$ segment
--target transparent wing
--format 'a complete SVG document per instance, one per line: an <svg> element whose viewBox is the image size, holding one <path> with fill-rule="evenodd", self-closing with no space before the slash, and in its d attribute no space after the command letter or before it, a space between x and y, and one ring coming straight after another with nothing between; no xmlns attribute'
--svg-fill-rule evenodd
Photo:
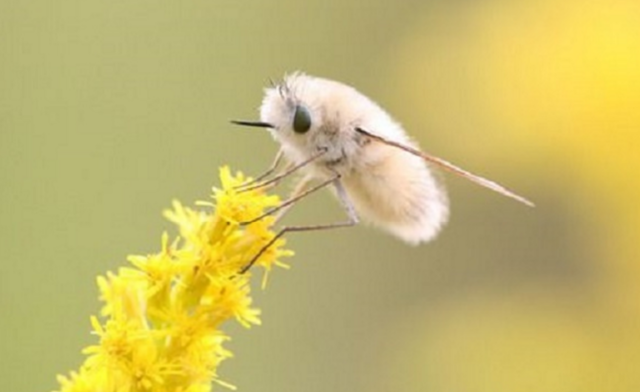
<svg viewBox="0 0 640 392"><path fill-rule="evenodd" d="M398 143L373 134L361 128L355 128L356 131L379 142L401 149L407 152L420 157L429 162L434 164L439 167L471 181L479 185L520 202L531 207L535 207L534 203L524 197L517 194L503 186L495 182L467 171L443 159L421 151L415 148Z"/></svg>

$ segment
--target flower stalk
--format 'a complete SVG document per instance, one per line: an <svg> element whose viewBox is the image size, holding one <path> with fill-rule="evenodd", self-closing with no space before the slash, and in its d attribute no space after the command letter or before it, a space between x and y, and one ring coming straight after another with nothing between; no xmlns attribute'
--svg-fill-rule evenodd
<svg viewBox="0 0 640 392"><path fill-rule="evenodd" d="M58 376L61 392L99 391L104 392L167 392L171 391L200 392L211 391L215 383L236 389L218 377L218 364L233 355L223 346L230 338L220 329L223 323L232 318L247 328L260 323L260 311L252 306L250 279L257 266L264 268L263 287L273 266L288 267L279 260L293 254L284 248L285 240L279 239L263 253L252 269L243 275L238 273L275 235L272 229L275 218L268 216L245 227L239 224L261 216L266 210L279 204L281 199L260 189L239 192L237 187L249 180L240 173L233 175L227 166L220 169L221 188L214 188L211 201L197 203L202 209L191 209L174 200L172 209L165 211L165 217L178 226L179 236L171 240L167 233L162 236L160 252L144 256L128 256L129 265L97 278L102 306L100 317L91 317L93 332L100 341L82 351L87 357L79 370L67 376Z"/></svg>

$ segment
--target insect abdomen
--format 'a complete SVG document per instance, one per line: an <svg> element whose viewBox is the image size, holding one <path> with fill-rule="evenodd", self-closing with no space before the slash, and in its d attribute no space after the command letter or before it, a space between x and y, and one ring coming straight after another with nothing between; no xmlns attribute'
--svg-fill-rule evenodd
<svg viewBox="0 0 640 392"><path fill-rule="evenodd" d="M386 156L377 162L369 164L357 172L343 179L348 193L357 211L363 219L411 244L416 244L428 241L434 238L448 219L448 200L444 188L430 171L423 160L402 151L394 151L387 148Z"/></svg>

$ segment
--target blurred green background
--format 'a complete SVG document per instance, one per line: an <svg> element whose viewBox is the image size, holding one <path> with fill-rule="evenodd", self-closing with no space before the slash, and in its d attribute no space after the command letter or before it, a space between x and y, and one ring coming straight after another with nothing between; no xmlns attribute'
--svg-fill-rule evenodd
<svg viewBox="0 0 640 392"><path fill-rule="evenodd" d="M0 336L2 390L16 392L56 389L55 375L77 368L83 359L79 350L91 342L89 316L98 310L95 276L124 264L126 255L157 251L162 230L173 229L160 215L174 197L187 203L206 198L223 163L255 175L267 167L278 147L265 132L230 126L229 118L255 118L267 80L298 69L352 84L386 108L431 152L510 186L539 204L532 210L459 179L447 177L454 210L450 224L435 243L413 248L369 227L288 237L297 254L291 271L276 271L266 292L255 291L265 325L249 331L229 325L235 357L220 367L221 377L247 391L493 391L640 391L640 207L640 3L636 0L549 0L279 1L191 1L3 0L0 4ZM341 216L336 202L325 193L299 204L290 222L318 222Z"/></svg>

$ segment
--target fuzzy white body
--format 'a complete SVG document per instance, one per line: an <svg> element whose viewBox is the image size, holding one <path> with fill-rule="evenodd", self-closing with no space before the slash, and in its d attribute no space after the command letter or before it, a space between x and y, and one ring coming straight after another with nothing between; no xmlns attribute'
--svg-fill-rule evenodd
<svg viewBox="0 0 640 392"><path fill-rule="evenodd" d="M338 173L350 200L362 219L385 230L409 243L414 244L427 241L435 237L448 218L448 201L445 190L423 159L400 149L378 142L356 132L356 128L361 128L371 133L408 146L417 147L400 125L375 103L352 87L333 81L297 73L286 77L281 85L266 89L266 94L260 109L261 121L274 125L270 132L281 145L286 158L295 163L300 163L322 150L327 151L323 156L305 167L307 175L320 180L328 179ZM295 133L292 127L293 116L298 105L306 107L311 119L311 127L306 133Z"/></svg>

